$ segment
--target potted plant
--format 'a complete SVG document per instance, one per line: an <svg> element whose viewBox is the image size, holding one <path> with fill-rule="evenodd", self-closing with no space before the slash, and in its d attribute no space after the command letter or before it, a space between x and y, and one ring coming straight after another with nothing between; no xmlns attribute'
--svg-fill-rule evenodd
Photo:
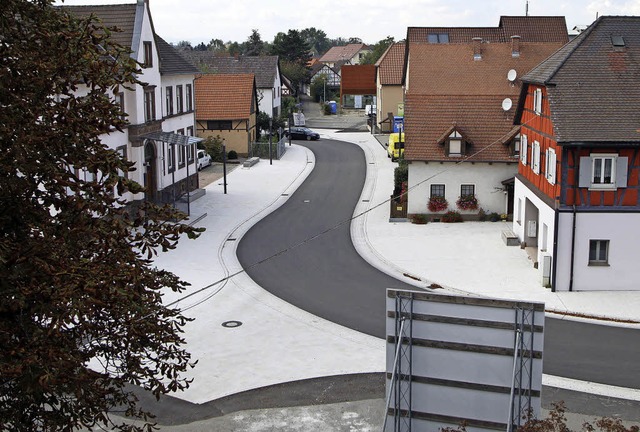
<svg viewBox="0 0 640 432"><path fill-rule="evenodd" d="M476 210L478 207L478 201L475 195L470 194L468 195L461 195L456 202L457 207L462 210Z"/></svg>
<svg viewBox="0 0 640 432"><path fill-rule="evenodd" d="M442 196L433 196L429 198L428 207L429 211L433 213L438 212L445 211L448 207L448 203L446 199Z"/></svg>
<svg viewBox="0 0 640 432"><path fill-rule="evenodd" d="M461 222L463 221L462 216L459 212L455 211L449 211L443 215L442 218L442 222L449 223L454 223Z"/></svg>

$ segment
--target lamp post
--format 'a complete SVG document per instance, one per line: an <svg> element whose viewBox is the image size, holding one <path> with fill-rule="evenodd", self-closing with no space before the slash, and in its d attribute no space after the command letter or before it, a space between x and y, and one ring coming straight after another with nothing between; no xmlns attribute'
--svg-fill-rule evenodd
<svg viewBox="0 0 640 432"><path fill-rule="evenodd" d="M269 153L270 165L272 165L272 118L270 118L269 121Z"/></svg>
<svg viewBox="0 0 640 432"><path fill-rule="evenodd" d="M225 139L223 138L222 144L222 148L223 168L223 186L224 194L227 194L227 183L226 162L226 150Z"/></svg>

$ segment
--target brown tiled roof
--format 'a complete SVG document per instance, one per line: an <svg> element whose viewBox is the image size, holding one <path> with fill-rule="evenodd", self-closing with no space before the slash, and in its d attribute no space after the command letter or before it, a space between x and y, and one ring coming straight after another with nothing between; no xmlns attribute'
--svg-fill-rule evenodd
<svg viewBox="0 0 640 432"><path fill-rule="evenodd" d="M237 120L249 118L255 108L254 102L255 92L255 79L253 74L205 74L195 80L195 108L196 120Z"/></svg>
<svg viewBox="0 0 640 432"><path fill-rule="evenodd" d="M637 111L640 106L640 17L603 16L564 47L523 77L523 81L546 85L556 140L561 143L616 142L640 144L640 116ZM622 36L625 47L613 47L612 36Z"/></svg>
<svg viewBox="0 0 640 432"><path fill-rule="evenodd" d="M341 94L361 95L376 94L375 71L375 65L344 65L341 70Z"/></svg>
<svg viewBox="0 0 640 432"><path fill-rule="evenodd" d="M182 56L179 51L165 41L157 35L155 37L156 44L160 59L159 68L161 74L196 74L200 72L193 64Z"/></svg>
<svg viewBox="0 0 640 432"><path fill-rule="evenodd" d="M99 18L103 25L108 28L116 27L122 31L113 32L111 37L115 42L128 48L132 49L132 41L135 22L136 4L122 4L118 5L103 5L81 6L62 6L62 9L77 17L83 18L87 18L92 14Z"/></svg>
<svg viewBox="0 0 640 432"><path fill-rule="evenodd" d="M279 61L278 56L241 56L237 58L228 56L224 57L216 56L214 52L210 51L202 51L190 50L182 53L186 57L204 73L213 74L217 73L224 74L254 74L256 79L256 84L258 88L272 89L279 69L278 64Z"/></svg>
<svg viewBox="0 0 640 432"><path fill-rule="evenodd" d="M520 77L560 47L561 43L520 43L520 56L513 57L511 43L481 43L482 60L474 60L474 44L420 44L411 44L410 51L408 87L405 104L405 130L407 134L405 156L409 160L454 160L445 156L444 147L439 143L444 133L454 126L471 141L472 145L467 148L467 155L483 150L469 160L500 161L512 161L505 142L513 136L513 121L521 84L519 77L512 84L507 78L507 72L513 68ZM506 113L502 108L502 101L507 98L511 99L512 106Z"/></svg>
<svg viewBox="0 0 640 432"><path fill-rule="evenodd" d="M523 42L555 42L564 43L568 42L568 33L565 18L561 16L502 16L498 27L409 27L407 31L407 39L410 43L427 42L428 34L448 34L449 43L470 43L474 37L479 37L488 42L510 42L510 37L518 34Z"/></svg>
<svg viewBox="0 0 640 432"><path fill-rule="evenodd" d="M388 48L375 65L378 71L380 82L377 84L386 85L401 85L405 51L405 45L402 41L401 43L394 43Z"/></svg>
<svg viewBox="0 0 640 432"><path fill-rule="evenodd" d="M569 42L566 21L564 16L504 16L500 18L499 26L503 31L506 43L510 41L510 37L516 35L520 36L523 42L555 42L564 44Z"/></svg>
<svg viewBox="0 0 640 432"><path fill-rule="evenodd" d="M503 111L501 105L504 97L497 95L470 95L466 96L440 95L433 96L423 95L406 96L405 107L405 126L406 136L405 159L410 160L453 161L463 159L446 156L443 141L445 134L453 129L457 130L471 143L467 143L465 159L473 161L514 161L507 144L517 131L513 124L513 109L508 112Z"/></svg>
<svg viewBox="0 0 640 432"><path fill-rule="evenodd" d="M358 44L349 44L345 46L338 46L330 48L320 59L320 62L335 62L343 60L348 60L355 56L360 50L367 48L365 44L362 43Z"/></svg>

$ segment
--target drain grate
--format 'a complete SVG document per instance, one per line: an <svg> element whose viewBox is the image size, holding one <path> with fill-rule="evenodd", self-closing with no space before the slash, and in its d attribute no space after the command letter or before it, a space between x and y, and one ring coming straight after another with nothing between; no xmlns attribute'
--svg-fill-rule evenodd
<svg viewBox="0 0 640 432"><path fill-rule="evenodd" d="M236 241L236 238L229 238L225 241L227 241L231 242Z"/></svg>
<svg viewBox="0 0 640 432"><path fill-rule="evenodd" d="M289 196L289 194L288 193L284 193L280 195L284 197L285 196Z"/></svg>

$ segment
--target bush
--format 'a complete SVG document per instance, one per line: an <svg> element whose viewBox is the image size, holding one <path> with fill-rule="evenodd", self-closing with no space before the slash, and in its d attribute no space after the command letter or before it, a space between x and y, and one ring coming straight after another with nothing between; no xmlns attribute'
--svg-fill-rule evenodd
<svg viewBox="0 0 640 432"><path fill-rule="evenodd" d="M236 151L234 150L230 150L228 153L227 157L229 160L233 160L238 159L238 155Z"/></svg>
<svg viewBox="0 0 640 432"><path fill-rule="evenodd" d="M489 216L489 220L492 222L496 222L500 220L500 215L498 213L494 212L492 212Z"/></svg>
<svg viewBox="0 0 640 432"><path fill-rule="evenodd" d="M457 211L448 211L448 212L444 214L441 218L442 222L451 223L462 222L463 220L461 214Z"/></svg>
<svg viewBox="0 0 640 432"><path fill-rule="evenodd" d="M478 208L478 201L475 195L470 194L468 195L461 195L456 202L457 207L462 210L474 210Z"/></svg>
<svg viewBox="0 0 640 432"><path fill-rule="evenodd" d="M412 223L417 224L425 224L427 223L427 219L426 215L422 214L414 214L416 215L412 215L412 220L411 218Z"/></svg>
<svg viewBox="0 0 640 432"><path fill-rule="evenodd" d="M446 199L444 197L440 196L433 196L429 198L428 207L428 208L430 212L438 212L446 210L448 207L448 203Z"/></svg>
<svg viewBox="0 0 640 432"><path fill-rule="evenodd" d="M486 213L481 207L478 212L478 217L479 221L486 221Z"/></svg>
<svg viewBox="0 0 640 432"><path fill-rule="evenodd" d="M331 107L328 103L324 103L323 106L323 111L325 115L330 115L331 113Z"/></svg>
<svg viewBox="0 0 640 432"><path fill-rule="evenodd" d="M222 162L222 139L219 135L215 137L208 137L200 143L198 144L198 148L205 149L207 153L211 156L213 162Z"/></svg>
<svg viewBox="0 0 640 432"><path fill-rule="evenodd" d="M408 163L404 159L400 159L397 166L394 170L394 195L402 188L402 184L408 181Z"/></svg>

